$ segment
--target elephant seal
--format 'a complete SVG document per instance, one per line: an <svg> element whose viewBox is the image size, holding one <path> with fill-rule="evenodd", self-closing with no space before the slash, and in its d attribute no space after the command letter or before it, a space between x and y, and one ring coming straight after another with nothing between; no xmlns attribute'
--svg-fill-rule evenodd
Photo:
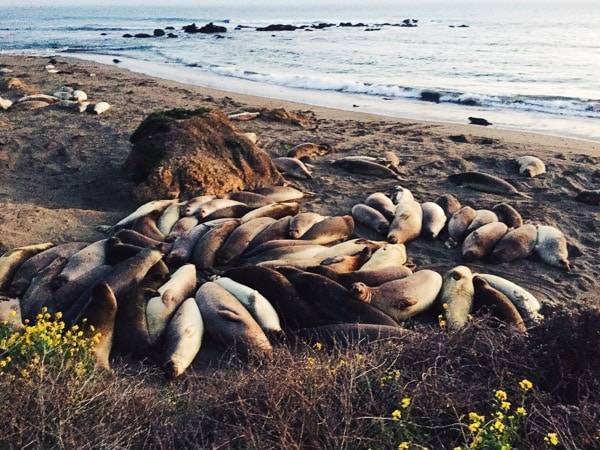
<svg viewBox="0 0 600 450"><path fill-rule="evenodd" d="M546 225L537 225L537 240L535 246L535 253L545 262L550 265L561 268L567 271L570 271L570 265L568 259L568 250L566 238L560 230L554 227Z"/></svg>
<svg viewBox="0 0 600 450"><path fill-rule="evenodd" d="M168 322L181 303L192 294L197 284L196 269L193 264L188 264L181 267L173 274L169 280L158 289L158 296L151 298L146 305L146 317L150 342L153 344L157 342L166 328Z"/></svg>
<svg viewBox="0 0 600 450"><path fill-rule="evenodd" d="M7 297L0 296L0 323L8 326L12 330L16 329L22 325L22 320L20 306L20 300Z"/></svg>
<svg viewBox="0 0 600 450"><path fill-rule="evenodd" d="M292 216L286 216L269 225L254 237L247 247L244 255L265 243L272 241L286 239L290 238L289 232Z"/></svg>
<svg viewBox="0 0 600 450"><path fill-rule="evenodd" d="M500 240L494 247L491 255L494 260L501 262L509 262L518 259L527 258L533 251L536 243L537 235L537 230L535 225L527 224L509 231Z"/></svg>
<svg viewBox="0 0 600 450"><path fill-rule="evenodd" d="M354 230L354 219L350 216L346 215L327 218L313 225L307 232L302 235L301 239L307 241L317 244L329 244L333 242L346 239L351 236Z"/></svg>
<svg viewBox="0 0 600 450"><path fill-rule="evenodd" d="M42 243L13 249L4 254L0 258L0 291L5 291L9 287L14 275L21 266L23 264L30 258L41 252L50 249L54 245L51 243Z"/></svg>
<svg viewBox="0 0 600 450"><path fill-rule="evenodd" d="M96 367L106 370L110 370L109 356L112 350L115 321L117 310L117 301L113 292L109 285L105 282L97 284L93 289L90 302L82 314L83 317L87 319L87 324L89 327L85 333L90 337L95 337L94 351Z"/></svg>
<svg viewBox="0 0 600 450"><path fill-rule="evenodd" d="M464 261L472 261L483 258L489 255L494 247L507 232L508 230L507 226L501 222L492 222L477 229L468 235L463 243L462 250L462 256Z"/></svg>
<svg viewBox="0 0 600 450"><path fill-rule="evenodd" d="M382 247L375 250L371 257L358 271L372 271L392 267L399 267L406 263L407 257L406 248L404 244L387 244Z"/></svg>
<svg viewBox="0 0 600 450"><path fill-rule="evenodd" d="M376 209L364 204L355 204L352 209L352 215L355 221L364 225L379 233L386 234L390 226L390 223L383 214Z"/></svg>
<svg viewBox="0 0 600 450"><path fill-rule="evenodd" d="M442 207L436 203L432 202L426 202L421 205L422 211L422 226L421 235L427 239L432 240L436 239L440 232L442 231L446 224L446 215Z"/></svg>
<svg viewBox="0 0 600 450"><path fill-rule="evenodd" d="M160 231L163 236L167 236L180 217L181 204L175 203L166 208L158 218L156 222L158 230Z"/></svg>
<svg viewBox="0 0 600 450"><path fill-rule="evenodd" d="M183 212L185 216L192 216L196 214L204 204L208 203L212 200L216 199L216 196L212 195L201 195L203 196L198 196L188 200L186 204ZM234 198L230 200L235 200Z"/></svg>
<svg viewBox="0 0 600 450"><path fill-rule="evenodd" d="M146 248L158 248L163 246L163 242L156 240L150 238L136 231L128 229L123 229L116 233L114 237L118 238L121 242Z"/></svg>
<svg viewBox="0 0 600 450"><path fill-rule="evenodd" d="M139 207L133 212L118 222L110 228L110 232L114 232L120 229L131 225L138 219L147 215L154 211L158 211L162 213L167 207L179 201L176 199L169 199L167 200L157 200L148 202L144 204Z"/></svg>
<svg viewBox="0 0 600 450"><path fill-rule="evenodd" d="M265 333L272 333L275 335L282 333L282 330L278 314L274 308L264 296L258 291L227 277L219 277L212 281L222 287L239 300L242 305L246 308Z"/></svg>
<svg viewBox="0 0 600 450"><path fill-rule="evenodd" d="M237 353L243 356L255 355L268 358L272 357L272 346L261 328L242 304L224 288L213 282L207 282L198 289L195 298L205 323L207 333L216 341L227 347L233 347Z"/></svg>
<svg viewBox="0 0 600 450"><path fill-rule="evenodd" d="M507 203L503 203L495 204L492 208L492 211L496 214L499 221L504 223L510 228L517 228L523 225L523 220L521 216L517 210Z"/></svg>
<svg viewBox="0 0 600 450"><path fill-rule="evenodd" d="M199 238L194 248L192 260L199 270L213 268L214 266L217 253L221 246L229 236L239 225L240 221L235 219L221 224L212 229Z"/></svg>
<svg viewBox="0 0 600 450"><path fill-rule="evenodd" d="M28 320L33 321L38 313L46 306L52 307L53 292L52 285L53 280L61 271L67 262L67 258L58 257L52 261L49 265L36 275L31 282L27 290L21 299L20 303L21 307L21 313L23 320Z"/></svg>
<svg viewBox="0 0 600 450"><path fill-rule="evenodd" d="M157 222L160 217L163 213L158 211L154 211L136 220L131 227L132 230L137 232L149 238L160 242L164 240L165 236L158 227Z"/></svg>
<svg viewBox="0 0 600 450"><path fill-rule="evenodd" d="M200 311L194 298L188 298L178 307L172 318L169 322L165 332L164 355L164 367L166 378L173 379L181 375L190 365L198 353L201 347L204 330L204 325Z"/></svg>
<svg viewBox="0 0 600 450"><path fill-rule="evenodd" d="M328 348L334 348L366 343L388 340L404 340L413 334L412 331L396 326L355 323L345 323L341 324L334 324L296 330L292 338L297 343L306 343L311 346L318 342L324 345Z"/></svg>
<svg viewBox="0 0 600 450"><path fill-rule="evenodd" d="M211 227L205 224L199 224L184 233L174 241L173 245L167 257L168 262L176 266L179 266L188 262L191 260L194 248L201 237L210 231Z"/></svg>
<svg viewBox="0 0 600 450"><path fill-rule="evenodd" d="M109 103L101 101L103 102L94 103L91 112L94 114L98 115L102 114L107 111L112 107ZM89 105L92 106L92 105L93 104Z"/></svg>
<svg viewBox="0 0 600 450"><path fill-rule="evenodd" d="M72 281L67 283L58 289L54 291L51 306L49 310L53 312L66 312L81 295L85 291L107 276L113 269L113 267L109 265L100 265Z"/></svg>
<svg viewBox="0 0 600 450"><path fill-rule="evenodd" d="M501 277L489 274L484 274L478 273L477 276L485 280L490 286L499 291L508 297L510 301L514 304L526 322L533 323L541 321L543 317L539 312L541 308L539 301L530 293L521 287L514 283Z"/></svg>
<svg viewBox="0 0 600 450"><path fill-rule="evenodd" d="M519 196L527 198L531 198L530 196L520 192L510 183L498 177L480 172L471 171L462 173L450 175L447 179L452 183L478 191L513 196Z"/></svg>
<svg viewBox="0 0 600 450"><path fill-rule="evenodd" d="M345 170L362 175L367 175L385 178L393 178L399 180L400 178L398 173L379 163L365 158L358 158L346 157L330 162L335 166L339 167Z"/></svg>
<svg viewBox="0 0 600 450"><path fill-rule="evenodd" d="M454 213L448 222L448 230L449 238L445 245L446 247L450 248L454 247L463 240L467 232L468 227L476 216L476 212L473 208L466 206Z"/></svg>
<svg viewBox="0 0 600 450"><path fill-rule="evenodd" d="M498 222L498 218L495 213L489 210L484 209L476 210L476 215L471 223L468 227L466 233L467 235L473 231L489 223Z"/></svg>
<svg viewBox="0 0 600 450"><path fill-rule="evenodd" d="M595 206L600 206L600 190L582 190L576 195L575 199L576 201L584 203Z"/></svg>
<svg viewBox="0 0 600 450"><path fill-rule="evenodd" d="M65 284L74 280L85 274L95 268L106 263L106 244L108 240L104 239L93 243L85 247L70 257L62 272L54 279L53 285L56 290Z"/></svg>
<svg viewBox="0 0 600 450"><path fill-rule="evenodd" d="M365 204L377 210L390 222L394 219L396 207L391 199L385 194L380 192L376 192L368 196L365 201Z"/></svg>
<svg viewBox="0 0 600 450"><path fill-rule="evenodd" d="M223 275L259 292L266 298L276 311L284 330L321 325L327 322L305 299L301 297L293 286L285 276L275 270L258 266L247 266L228 270Z"/></svg>
<svg viewBox="0 0 600 450"><path fill-rule="evenodd" d="M319 214L310 212L304 213L299 213L291 218L289 224L289 237L293 239L299 239L314 225L319 222L323 221L326 218Z"/></svg>
<svg viewBox="0 0 600 450"><path fill-rule="evenodd" d="M408 277L382 284L377 287L369 287L363 283L355 283L352 287L352 293L356 299L372 305L383 311L397 321L405 320L429 309L433 304L442 286L442 277L436 272L429 270L421 270Z"/></svg>
<svg viewBox="0 0 600 450"><path fill-rule="evenodd" d="M276 220L269 217L261 217L242 224L235 228L218 250L216 257L216 262L220 265L225 265L240 257L254 237L262 231L268 226L276 222Z"/></svg>
<svg viewBox="0 0 600 450"><path fill-rule="evenodd" d="M460 201L456 197L451 194L443 194L436 199L435 202L437 204L442 208L446 216L450 217L456 212L462 208Z"/></svg>
<svg viewBox="0 0 600 450"><path fill-rule="evenodd" d="M302 256L315 256L328 247L312 243L308 241L284 239L266 242L247 252L244 256L247 262L257 262L280 258L281 257L288 257L299 254Z"/></svg>
<svg viewBox="0 0 600 450"><path fill-rule="evenodd" d="M387 237L388 242L393 244L398 243L402 244L417 238L421 234L422 226L423 212L420 204L414 200L412 201L404 201L398 205L395 213L395 217L390 226Z"/></svg>
<svg viewBox="0 0 600 450"><path fill-rule="evenodd" d="M287 202L285 203L275 203L253 210L242 216L241 220L242 224L248 222L257 218L268 217L275 219L279 219L289 215L294 216L299 212L300 206L297 202Z"/></svg>
<svg viewBox="0 0 600 450"><path fill-rule="evenodd" d="M331 152L332 148L329 144L302 143L295 146L287 153L287 157L296 158L303 161L308 160L312 157L317 156L323 156Z"/></svg>
<svg viewBox="0 0 600 450"><path fill-rule="evenodd" d="M300 179L312 179L312 174L310 171L302 161L296 158L286 157L280 157L272 159L272 160L277 170L284 174Z"/></svg>
<svg viewBox="0 0 600 450"><path fill-rule="evenodd" d="M295 200L299 200L304 197L304 193L299 190L294 188L290 186L272 186L268 187L260 188L254 190L254 192L265 196L269 198L273 202L277 203L288 202Z"/></svg>
<svg viewBox="0 0 600 450"><path fill-rule="evenodd" d="M231 192L223 195L222 197L231 200L237 201L242 203L252 208L257 208L261 207L266 206L273 203L271 199L264 195L258 194L253 192L241 191L236 192Z"/></svg>
<svg viewBox="0 0 600 450"><path fill-rule="evenodd" d="M542 174L546 172L546 166L542 160L534 156L523 156L516 159L516 161L519 167L519 174L524 176L531 177L535 177Z"/></svg>
<svg viewBox="0 0 600 450"><path fill-rule="evenodd" d="M329 269L340 273L356 271L368 261L371 256L372 252L371 248L365 247L363 250L353 255L346 255L326 258L322 260L320 265L328 267Z"/></svg>
<svg viewBox="0 0 600 450"><path fill-rule="evenodd" d="M401 186L397 186L395 189L395 193L393 197L395 201L396 205L401 205L399 204L414 202L415 200L413 195L411 191Z"/></svg>
<svg viewBox="0 0 600 450"><path fill-rule="evenodd" d="M478 309L484 308L489 309L492 314L500 320L514 326L519 333L526 333L527 329L522 317L518 310L508 297L498 290L493 288L485 279L479 276L473 276L474 294L474 306Z"/></svg>
<svg viewBox="0 0 600 450"><path fill-rule="evenodd" d="M449 329L455 331L459 330L467 324L473 305L474 288L473 283L473 275L470 269L465 266L457 266L445 273L443 277L443 282L439 297L440 304L444 305L447 324Z"/></svg>
<svg viewBox="0 0 600 450"><path fill-rule="evenodd" d="M114 265L124 260L136 255L145 248L135 245L122 243L118 238L113 237L107 240L106 247L106 263L110 265Z"/></svg>
<svg viewBox="0 0 600 450"><path fill-rule="evenodd" d="M165 241L168 242L173 242L176 240L188 231L198 225L199 221L195 216L187 216L179 219L173 226L170 231L166 236Z"/></svg>
<svg viewBox="0 0 600 450"><path fill-rule="evenodd" d="M206 219L218 211L235 206L248 206L238 201L226 199L217 198L201 204L196 213L199 219Z"/></svg>
<svg viewBox="0 0 600 450"><path fill-rule="evenodd" d="M353 298L349 291L339 284L324 276L299 270L293 267L284 266L276 269L289 280L300 295L312 305L314 309L331 323L364 323L397 326L396 322L385 313L372 306Z"/></svg>
<svg viewBox="0 0 600 450"><path fill-rule="evenodd" d="M413 274L411 270L404 266L393 266L372 270L364 270L348 272L338 272L325 265L319 265L307 268L308 272L319 274L327 277L348 289L355 283L361 282L369 286L378 286L384 283L395 280L407 277Z"/></svg>
<svg viewBox="0 0 600 450"><path fill-rule="evenodd" d="M80 242L74 242L59 245L52 247L33 256L25 261L18 269L12 278L9 290L10 295L16 297L22 296L25 292L34 276L45 268L55 259L59 257L68 258L85 247L88 243Z"/></svg>

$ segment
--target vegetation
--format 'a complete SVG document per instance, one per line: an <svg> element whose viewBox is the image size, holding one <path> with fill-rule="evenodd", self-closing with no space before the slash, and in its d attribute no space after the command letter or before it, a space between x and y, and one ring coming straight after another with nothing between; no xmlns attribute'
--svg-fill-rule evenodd
<svg viewBox="0 0 600 450"><path fill-rule="evenodd" d="M18 331L18 338L3 328L0 354L3 361L11 351L13 368L0 375L0 413L4 425L0 429L0 448L114 448L135 447L186 448L253 448L492 449L591 449L600 447L600 311L584 310L571 313L555 311L526 337L510 332L489 319L475 319L459 334L436 326L417 326L417 333L404 340L332 349L322 343L296 348L278 347L272 361L242 361L226 354L219 363L190 371L173 383L166 383L152 364L115 360L115 374L96 372L89 366L91 341L76 329L70 334L44 314L35 331L29 325ZM41 376L23 376L20 369L30 367L36 357L41 358L28 373ZM82 343L70 344L74 332Z"/></svg>

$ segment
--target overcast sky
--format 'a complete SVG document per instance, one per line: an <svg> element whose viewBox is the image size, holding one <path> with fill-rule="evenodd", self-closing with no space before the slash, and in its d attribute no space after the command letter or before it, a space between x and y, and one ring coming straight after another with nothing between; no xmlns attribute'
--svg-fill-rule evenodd
<svg viewBox="0 0 600 450"><path fill-rule="evenodd" d="M82 5L117 6L195 6L199 7L208 6L237 6L266 5L283 8L287 5L299 6L322 5L346 5L354 3L365 6L370 3L375 5L382 4L402 4L413 5L421 3L441 3L450 1L455 3L462 2L475 2L480 3L488 1L498 3L499 0L378 0L171 0L167 1L163 0L0 0L0 6L41 6L56 5L76 7ZM516 3L593 3L600 0L507 0Z"/></svg>

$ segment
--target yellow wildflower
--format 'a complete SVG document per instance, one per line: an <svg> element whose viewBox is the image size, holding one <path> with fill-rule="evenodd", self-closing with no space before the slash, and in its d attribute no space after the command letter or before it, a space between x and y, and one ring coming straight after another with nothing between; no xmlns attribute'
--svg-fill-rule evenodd
<svg viewBox="0 0 600 450"><path fill-rule="evenodd" d="M493 428L499 432L503 432L505 430L505 426L500 420L496 420L493 425Z"/></svg>
<svg viewBox="0 0 600 450"><path fill-rule="evenodd" d="M485 421L485 416L481 415L475 412L470 412L468 416L469 416L469 419L473 422L481 422Z"/></svg>
<svg viewBox="0 0 600 450"><path fill-rule="evenodd" d="M393 421L398 421L401 419L401 415L402 415L400 410L397 409L393 411L391 415Z"/></svg>
<svg viewBox="0 0 600 450"><path fill-rule="evenodd" d="M525 408L523 407L518 407L516 411L518 415L525 416L527 415L527 412Z"/></svg>
<svg viewBox="0 0 600 450"><path fill-rule="evenodd" d="M481 423L479 422L472 422L468 427L470 431L474 433L477 432L481 425Z"/></svg>
<svg viewBox="0 0 600 450"><path fill-rule="evenodd" d="M545 443L552 446L557 446L559 443L557 433L547 433L547 434L544 438Z"/></svg>
<svg viewBox="0 0 600 450"><path fill-rule="evenodd" d="M14 317L16 317L17 313L16 310L11 310L9 314L9 316Z"/></svg>
<svg viewBox="0 0 600 450"><path fill-rule="evenodd" d="M510 445L506 444L504 444L503 446L502 444L501 450L511 450L512 447Z"/></svg>
<svg viewBox="0 0 600 450"><path fill-rule="evenodd" d="M497 390L495 394L496 399L497 399L500 401L506 401L507 399L507 395L505 391L501 390Z"/></svg>
<svg viewBox="0 0 600 450"><path fill-rule="evenodd" d="M410 447L410 443L408 442L403 442L398 445L398 450L408 450Z"/></svg>
<svg viewBox="0 0 600 450"><path fill-rule="evenodd" d="M443 303L442 307L444 307L442 308L446 310L448 309L448 305L447 303Z"/></svg>
<svg viewBox="0 0 600 450"><path fill-rule="evenodd" d="M505 411L508 411L510 409L511 405L511 403L506 401L502 401L504 402L501 402L500 408Z"/></svg>
<svg viewBox="0 0 600 450"><path fill-rule="evenodd" d="M529 391L529 390L533 389L533 383L527 379L524 379L518 383L521 389L525 392Z"/></svg>
<svg viewBox="0 0 600 450"><path fill-rule="evenodd" d="M316 342L313 346L314 349L318 351L320 351L322 348L322 344L320 342Z"/></svg>
<svg viewBox="0 0 600 450"><path fill-rule="evenodd" d="M411 401L412 400L408 397L406 397L401 400L401 404L403 408L408 408L409 405L410 407Z"/></svg>

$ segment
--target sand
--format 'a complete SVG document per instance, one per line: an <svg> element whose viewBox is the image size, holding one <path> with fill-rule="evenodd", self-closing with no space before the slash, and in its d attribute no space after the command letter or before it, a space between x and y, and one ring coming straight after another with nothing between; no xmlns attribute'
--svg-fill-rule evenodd
<svg viewBox="0 0 600 450"><path fill-rule="evenodd" d="M121 167L130 149L128 138L147 114L158 109L214 107L230 112L250 107L285 107L314 117L315 127L309 130L258 120L238 124L240 130L257 133L260 145L273 156L284 155L294 145L305 141L324 142L333 145L335 154L314 160L314 180L294 181L297 186L317 194L303 203L303 210L329 214L346 214L371 192L392 190L398 181L351 174L332 166L328 161L338 155L378 155L385 151L394 151L402 162L405 184L419 201L433 201L439 194L452 193L463 203L481 209L506 200L518 209L526 221L556 225L581 252L581 256L572 259L573 271L566 273L533 259L495 265L479 262L468 264L473 270L505 276L533 292L544 302L566 306L577 304L600 306L599 260L600 256L600 208L573 201L577 189L600 189L600 143L483 127L404 120L311 106L190 86L138 74L112 66L58 56L57 68L66 73L48 74L44 68L48 58L1 55L0 65L12 69L13 74L45 93L51 93L63 84L80 87L93 99L111 102L113 109L101 117L49 108L33 111L0 111L0 251L16 246L43 241L95 240L103 237L94 226L114 222L137 207L130 194L132 185L122 176ZM464 170L480 170L503 177L534 198L510 198L456 187L447 181L447 175ZM445 271L461 262L460 249L446 250L441 240L430 242L419 239L408 244L409 261L417 267ZM523 155L537 155L545 161L549 173L532 179L519 176L514 159ZM469 143L456 143L448 137L463 134Z"/></svg>

